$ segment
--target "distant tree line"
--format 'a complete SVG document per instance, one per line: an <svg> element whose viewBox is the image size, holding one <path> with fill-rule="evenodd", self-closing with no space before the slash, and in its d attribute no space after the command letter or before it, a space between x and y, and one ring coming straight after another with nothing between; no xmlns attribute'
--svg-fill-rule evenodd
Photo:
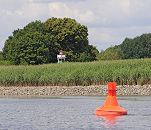
<svg viewBox="0 0 151 130"><path fill-rule="evenodd" d="M44 22L39 21L35 21L30 23L22 29L18 29L13 32L12 36L9 36L4 45L3 52L3 56L5 60L9 60L15 64L39 64L52 63L57 62L57 58L56 55L60 52L58 51L63 50L66 55L66 61L79 62L92 61L96 60L96 57L99 52L98 51L95 46L89 45L88 36L88 31L87 27L76 22L74 19L66 18L60 19L62 18L51 18Z"/></svg>
<svg viewBox="0 0 151 130"><path fill-rule="evenodd" d="M130 59L147 58L151 58L151 33L147 34L144 34L140 36L138 36L132 39L128 38L124 38L126 39L122 42L122 44L107 48L106 50L99 53L97 57L99 61L100 60L113 60L126 59Z"/></svg>

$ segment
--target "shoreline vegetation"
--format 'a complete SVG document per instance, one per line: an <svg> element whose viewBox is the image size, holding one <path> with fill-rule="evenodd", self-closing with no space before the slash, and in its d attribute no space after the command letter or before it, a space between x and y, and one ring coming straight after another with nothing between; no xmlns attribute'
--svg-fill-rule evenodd
<svg viewBox="0 0 151 130"><path fill-rule="evenodd" d="M151 59L132 59L130 60L125 60L103 61L88 62L82 63L72 62L67 62L60 64L52 64L25 66L22 65L18 66L5 66L1 65L0 68L0 86L54 86L81 86L102 85L106 85L108 81L116 81L118 85L143 85L150 84L151 82Z"/></svg>

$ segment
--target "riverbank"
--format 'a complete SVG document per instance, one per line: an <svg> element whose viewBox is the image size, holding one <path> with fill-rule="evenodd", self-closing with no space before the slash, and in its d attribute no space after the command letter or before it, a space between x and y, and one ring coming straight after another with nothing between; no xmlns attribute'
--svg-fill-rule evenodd
<svg viewBox="0 0 151 130"><path fill-rule="evenodd" d="M43 97L60 96L105 96L107 93L107 86L103 85L97 85L95 86L37 86L28 86L24 87L16 86L6 87L0 86L0 96L3 97ZM144 86L136 85L125 85L123 86L117 86L117 95L122 96L128 96L126 95L132 96L136 95L141 96L150 96L151 94L151 85L142 85Z"/></svg>

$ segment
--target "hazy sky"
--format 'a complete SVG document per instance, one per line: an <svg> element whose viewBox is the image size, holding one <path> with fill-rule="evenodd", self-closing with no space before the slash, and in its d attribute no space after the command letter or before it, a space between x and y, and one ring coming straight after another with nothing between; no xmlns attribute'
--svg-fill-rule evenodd
<svg viewBox="0 0 151 130"><path fill-rule="evenodd" d="M12 34L15 29L24 27L28 23L35 20L39 20L44 21L51 17L68 17L76 19L79 22L87 26L89 31L89 40L90 44L94 45L100 50L105 49L116 44L120 44L126 37L134 37L143 33L147 33L151 32L151 0L0 0L0 50L2 50L4 43L8 36Z"/></svg>

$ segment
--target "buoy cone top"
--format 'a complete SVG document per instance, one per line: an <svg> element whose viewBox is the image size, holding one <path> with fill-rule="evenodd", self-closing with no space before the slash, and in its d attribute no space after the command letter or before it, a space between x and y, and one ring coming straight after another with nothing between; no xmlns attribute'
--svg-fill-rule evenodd
<svg viewBox="0 0 151 130"><path fill-rule="evenodd" d="M116 90L116 82L108 82L108 90Z"/></svg>
<svg viewBox="0 0 151 130"><path fill-rule="evenodd" d="M116 96L116 82L109 82L108 85L108 95L104 104L105 105L103 105L100 107L96 109L95 114L99 116L108 115L126 115L127 113L127 111L125 109L118 105L118 102Z"/></svg>
<svg viewBox="0 0 151 130"><path fill-rule="evenodd" d="M109 82L108 85L108 96L116 96L116 83L115 82L111 83L113 82Z"/></svg>

